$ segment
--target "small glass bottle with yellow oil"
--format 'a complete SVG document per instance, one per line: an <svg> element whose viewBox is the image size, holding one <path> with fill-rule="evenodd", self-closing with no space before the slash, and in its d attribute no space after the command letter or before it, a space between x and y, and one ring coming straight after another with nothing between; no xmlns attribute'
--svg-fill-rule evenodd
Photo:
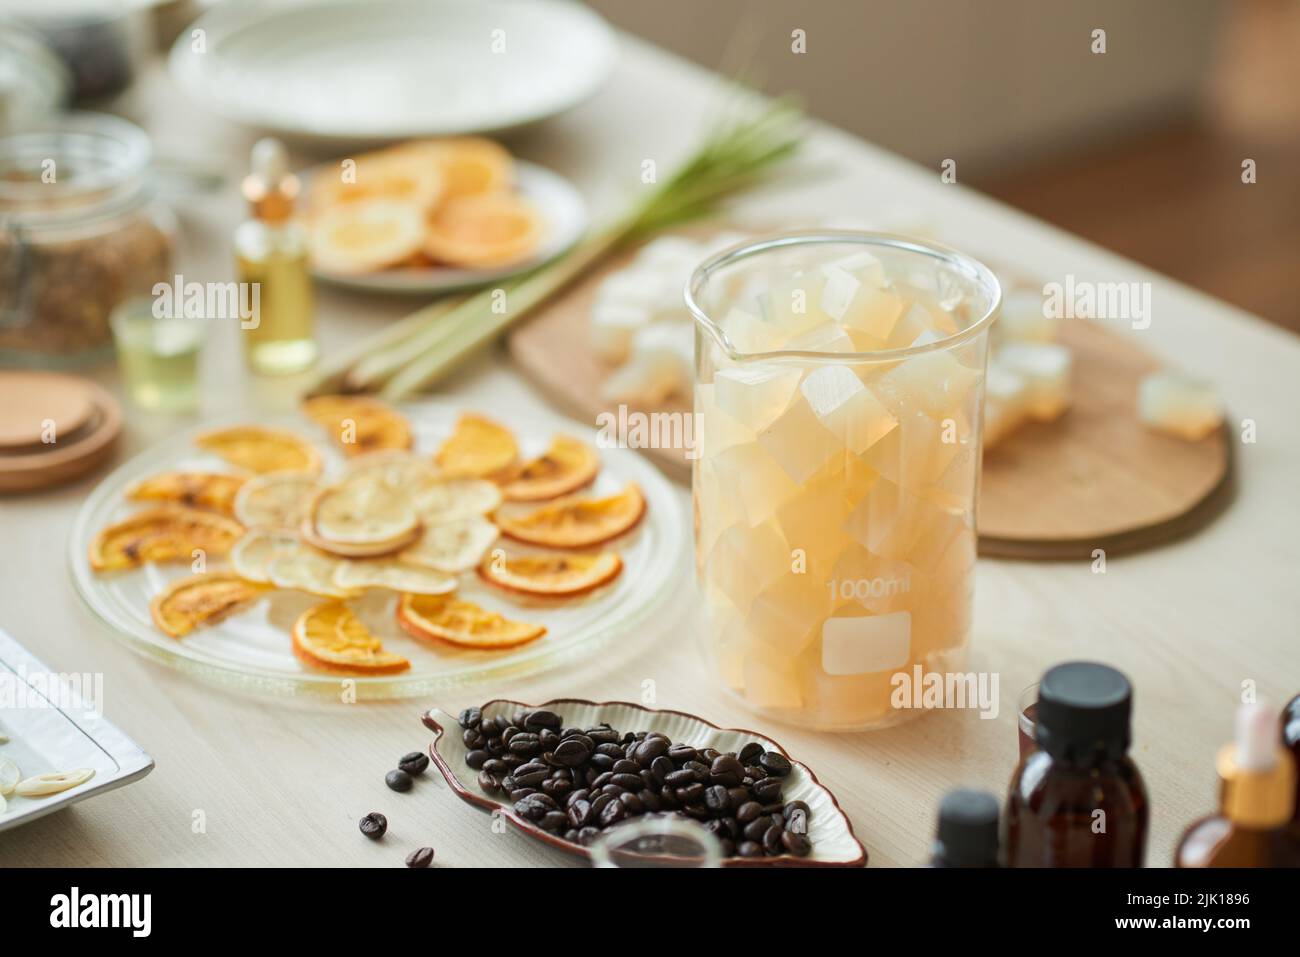
<svg viewBox="0 0 1300 957"><path fill-rule="evenodd" d="M251 151L251 173L243 182L243 194L250 204L251 218L235 229L234 242L239 282L247 284L243 300L254 304L249 317L240 317L247 361L256 372L270 374L290 374L312 366L318 354L314 337L313 296L308 264L309 250L307 231L294 217L294 206L299 190L298 180L289 172L287 155L283 143L269 138L258 141Z"/></svg>

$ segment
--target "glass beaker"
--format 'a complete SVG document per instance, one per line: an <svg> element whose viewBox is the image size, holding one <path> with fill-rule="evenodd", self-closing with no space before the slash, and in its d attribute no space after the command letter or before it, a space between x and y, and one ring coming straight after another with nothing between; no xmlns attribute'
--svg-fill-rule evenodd
<svg viewBox="0 0 1300 957"><path fill-rule="evenodd" d="M976 544L975 510L981 459L981 427L988 332L1001 304L1000 285L987 267L942 245L885 234L828 230L775 236L731 248L701 264L688 283L686 301L696 321L696 456L693 469L697 570L706 608L705 645L717 677L750 707L774 718L832 731L894 724L928 706L924 676L963 670L969 637Z"/></svg>

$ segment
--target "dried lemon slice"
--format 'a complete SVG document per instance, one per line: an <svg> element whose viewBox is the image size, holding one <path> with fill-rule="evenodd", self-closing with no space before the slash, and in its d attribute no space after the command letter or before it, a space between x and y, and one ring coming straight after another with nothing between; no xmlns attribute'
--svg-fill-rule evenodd
<svg viewBox="0 0 1300 957"><path fill-rule="evenodd" d="M522 260L534 252L540 243L544 231L542 218L533 205L521 197L509 192L468 196L451 200L438 207L430 218L423 246L424 252L435 261L471 268L507 265Z"/></svg>
<svg viewBox="0 0 1300 957"><path fill-rule="evenodd" d="M246 481L244 477L227 473L188 471L168 471L147 478L134 485L127 493L127 499L134 501L149 501L172 502L185 505L211 509L225 513L231 513L237 493Z"/></svg>
<svg viewBox="0 0 1300 957"><path fill-rule="evenodd" d="M85 782L94 776L95 770L88 768L79 768L69 771L46 773L27 778L17 784L14 790L15 794L26 797L42 797L68 790Z"/></svg>
<svg viewBox="0 0 1300 957"><path fill-rule="evenodd" d="M230 427L205 433L194 439L199 447L221 457L231 464L259 474L284 471L316 474L321 470L321 458L316 449L303 437L290 431L250 425Z"/></svg>
<svg viewBox="0 0 1300 957"><path fill-rule="evenodd" d="M336 586L333 575L341 561L309 547L301 547L297 551L275 557L270 563L267 573L272 583L281 588L294 589L323 597L340 598L357 597L358 591Z"/></svg>
<svg viewBox="0 0 1300 957"><path fill-rule="evenodd" d="M305 533L311 543L345 557L372 557L398 550L414 541L418 536L421 528L419 516L406 497L381 480L367 477L349 480L319 493L311 510Z"/></svg>
<svg viewBox="0 0 1300 957"><path fill-rule="evenodd" d="M538 639L547 632L544 626L509 620L470 602L446 596L420 596L405 594L398 604L397 619L402 628L414 637L425 640L436 639L464 647L493 650L513 647Z"/></svg>
<svg viewBox="0 0 1300 957"><path fill-rule="evenodd" d="M99 571L133 568L148 562L161 562L193 559L195 551L201 551L210 556L224 556L244 531L244 527L234 520L215 513L173 505L163 505L147 509L102 530L89 545L89 560L92 568Z"/></svg>
<svg viewBox="0 0 1300 957"><path fill-rule="evenodd" d="M318 489L317 479L312 475L303 473L276 472L252 478L241 488L234 501L234 514L246 526L285 529L296 529L307 516Z"/></svg>
<svg viewBox="0 0 1300 957"><path fill-rule="evenodd" d="M270 566L278 558L299 554L307 548L296 536L285 532L262 528L254 528L246 532L235 544L230 551L229 558L232 568L242 578L248 581L271 585Z"/></svg>
<svg viewBox="0 0 1300 957"><path fill-rule="evenodd" d="M546 453L525 464L514 478L503 487L504 498L513 501L535 501L549 499L570 493L592 482L600 469L600 458L587 444L569 436L556 435Z"/></svg>
<svg viewBox="0 0 1300 957"><path fill-rule="evenodd" d="M469 413L461 415L452 434L436 452L435 461L448 478L494 478L508 473L514 465L518 452L517 443L512 433L503 426L485 417Z"/></svg>
<svg viewBox="0 0 1300 957"><path fill-rule="evenodd" d="M327 429L334 442L346 456L353 457L384 450L402 450L411 448L412 436L409 424L403 416L391 407L377 400L356 396L319 396L306 401L303 406L304 414Z"/></svg>
<svg viewBox="0 0 1300 957"><path fill-rule="evenodd" d="M457 588L457 579L424 566L397 559L371 559L367 560L350 560L339 562L333 574L334 583L341 588L356 590L371 588L380 588L394 591L430 595L448 594Z"/></svg>
<svg viewBox="0 0 1300 957"><path fill-rule="evenodd" d="M455 574L475 567L498 537L499 531L493 523L479 515L471 515L426 525L419 541L400 553L401 560L435 569L448 574Z"/></svg>
<svg viewBox="0 0 1300 957"><path fill-rule="evenodd" d="M639 522L645 511L645 501L636 483L630 483L621 493L606 497L574 496L526 512L510 515L498 512L494 519L506 536L534 545L556 548L581 548L600 544L627 532Z"/></svg>
<svg viewBox="0 0 1300 957"><path fill-rule="evenodd" d="M440 472L430 461L409 451L396 450L377 452L352 460L347 464L344 474L345 480L364 478L380 479L395 489L412 496L421 488L441 481Z"/></svg>
<svg viewBox="0 0 1300 957"><path fill-rule="evenodd" d="M421 206L413 202L384 199L370 199L336 205L326 210L317 218L312 233L312 256L317 269L340 274L359 274L376 271L398 264L420 251L425 241L425 214Z"/></svg>
<svg viewBox="0 0 1300 957"><path fill-rule="evenodd" d="M477 571L484 580L503 589L531 596L565 598L585 594L614 580L622 571L623 563L619 555L610 551L596 555L564 554L507 557L493 556L482 563Z"/></svg>
<svg viewBox="0 0 1300 957"><path fill-rule="evenodd" d="M450 479L435 481L415 490L412 495L412 504L426 524L430 524L475 515L484 515L492 512L501 505L503 498L500 488L494 483L479 479Z"/></svg>
<svg viewBox="0 0 1300 957"><path fill-rule="evenodd" d="M155 625L164 633L174 638L184 637L198 627L212 624L240 611L270 590L269 586L248 581L233 573L216 572L191 576L174 582L150 602L150 611Z"/></svg>
<svg viewBox="0 0 1300 957"><path fill-rule="evenodd" d="M379 641L343 602L332 602L309 609L298 618L292 629L292 645L295 655L307 665L335 672L359 674L394 674L409 669L410 662L398 655L385 651Z"/></svg>
<svg viewBox="0 0 1300 957"><path fill-rule="evenodd" d="M397 148L368 153L357 157L350 176L345 177L341 166L338 175L323 172L312 179L310 207L319 213L337 205L380 199L392 200L412 205L421 210L431 209L444 195L444 182L441 167L431 156L408 149Z"/></svg>

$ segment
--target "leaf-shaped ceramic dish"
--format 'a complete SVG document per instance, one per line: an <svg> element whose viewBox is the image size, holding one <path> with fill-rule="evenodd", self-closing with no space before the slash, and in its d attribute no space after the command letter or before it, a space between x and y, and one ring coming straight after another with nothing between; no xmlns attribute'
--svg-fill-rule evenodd
<svg viewBox="0 0 1300 957"><path fill-rule="evenodd" d="M481 708L486 718L522 710L548 709L562 716L565 727L589 728L605 722L622 732L655 730L667 735L674 743L685 743L697 748L711 747L721 752L736 751L752 741L788 757L793 765L782 792L782 801L803 800L810 808L808 835L813 847L810 855L803 857L724 858L723 866L821 866L856 867L865 865L868 853L854 835L852 826L831 792L820 783L808 767L792 759L781 745L765 735L742 729L724 729L688 713L647 708L628 702L596 702L580 699L557 699L534 705L497 698ZM590 851L543 830L515 813L510 800L484 793L477 784L477 772L465 765L466 750L456 716L434 708L423 715L423 723L434 732L429 755L455 793L469 803L500 813L513 825L534 838L559 849L590 860Z"/></svg>

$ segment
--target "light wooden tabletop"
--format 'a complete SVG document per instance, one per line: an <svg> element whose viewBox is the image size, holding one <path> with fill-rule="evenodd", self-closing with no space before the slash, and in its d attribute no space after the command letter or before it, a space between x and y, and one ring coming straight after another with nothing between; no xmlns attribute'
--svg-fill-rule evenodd
<svg viewBox="0 0 1300 957"><path fill-rule="evenodd" d="M69 578L65 547L73 516L94 480L42 494L0 500L0 625L58 671L104 673L106 714L154 755L157 769L142 781L0 836L0 865L401 865L408 850L431 844L443 865L561 865L570 860L512 831L496 833L487 815L464 804L432 772L407 795L388 791L382 777L400 755L428 744L418 713L435 702L451 711L489 697L639 699L646 679L654 680L659 706L697 712L718 724L767 729L835 791L876 865L919 865L926 857L939 798L962 784L1004 793L1017 756L1014 698L1054 662L1085 657L1115 664L1135 682L1135 756L1149 785L1153 811L1148 860L1164 866L1183 826L1215 805L1214 751L1228 734L1244 681L1279 703L1300 690L1300 495L1300 339L1022 215L841 133L821 127L807 142L816 173L798 186L748 199L745 211L765 219L891 223L903 216L926 223L952 244L1048 278L1154 283L1154 322L1139 334L1148 350L1218 381L1235 420L1253 419L1258 441L1239 446L1240 494L1225 515L1190 541L1110 562L1100 575L1089 565L980 561L971 667L999 677L1001 712L991 721L970 712L938 712L889 731L854 735L820 735L763 723L721 696L702 667L692 640L696 619L684 598L677 617L592 666L448 695L446 700L332 707L232 696L136 656L108 634L79 602ZM629 40L616 76L595 100L515 140L518 153L571 176L598 211L639 185L642 160L651 158L665 170L699 133L714 99L710 74ZM179 98L158 68L139 89L132 113L155 135L159 152L206 156L232 176L221 195L180 200L186 280L230 280L229 234L243 213L235 191L253 134L206 116ZM260 415L291 408L296 383L255 379L244 371L234 327L215 330L204 358L205 414ZM383 327L412 304L321 289L318 326L325 349ZM527 406L543 400L508 367L499 350L481 357L445 387L457 401ZM194 421L131 412L122 453L128 456ZM387 814L391 831L382 843L363 839L355 822L372 809ZM108 369L100 380L118 388Z"/></svg>

